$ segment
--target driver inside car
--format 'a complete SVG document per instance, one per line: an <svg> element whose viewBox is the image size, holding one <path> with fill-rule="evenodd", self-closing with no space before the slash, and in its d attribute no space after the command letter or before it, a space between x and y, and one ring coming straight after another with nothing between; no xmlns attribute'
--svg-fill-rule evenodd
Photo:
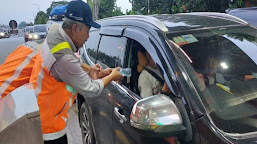
<svg viewBox="0 0 257 144"><path fill-rule="evenodd" d="M154 95L162 93L167 95L171 92L167 85L164 81L160 71L159 70L156 64L153 60L150 55L147 51L143 52L142 51L138 51L138 54L139 64L137 68L138 72L141 72L139 76L138 85L138 87L140 94L141 97L144 98Z"/></svg>
<svg viewBox="0 0 257 144"><path fill-rule="evenodd" d="M144 98L158 94L162 94L169 95L171 92L165 81L164 81L160 71L159 70L156 64L153 60L149 53L147 51L143 52L142 51L138 51L138 55L139 63L137 68L138 72L141 72L139 76L138 85L138 87L140 94L141 97ZM170 144L178 144L180 143L177 139L176 137L165 137L164 139Z"/></svg>
<svg viewBox="0 0 257 144"><path fill-rule="evenodd" d="M206 62L206 68L205 66L207 74L207 75L204 76L206 85L215 84L217 83L221 84L225 84L226 81L225 80L223 76L221 75L223 74L218 73L219 62L216 57L212 56L208 57L208 58Z"/></svg>

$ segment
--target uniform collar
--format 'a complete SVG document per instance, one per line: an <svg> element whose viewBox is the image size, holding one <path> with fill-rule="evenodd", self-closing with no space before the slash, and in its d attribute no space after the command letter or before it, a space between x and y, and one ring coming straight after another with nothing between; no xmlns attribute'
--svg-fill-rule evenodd
<svg viewBox="0 0 257 144"><path fill-rule="evenodd" d="M72 40L71 39L63 29L60 25L59 30L65 41L67 41L70 45L72 49L73 52L76 52L77 50L77 49L74 44Z"/></svg>

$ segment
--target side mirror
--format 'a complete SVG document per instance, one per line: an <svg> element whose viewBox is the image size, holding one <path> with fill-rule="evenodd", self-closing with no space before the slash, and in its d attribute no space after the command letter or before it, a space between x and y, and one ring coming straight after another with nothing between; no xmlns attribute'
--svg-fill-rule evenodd
<svg viewBox="0 0 257 144"><path fill-rule="evenodd" d="M137 129L142 135L149 136L159 137L174 136L182 134L184 134L186 129L182 124L183 123L182 118L176 106L172 100L168 97L164 95L155 95L150 97L140 100L134 104L130 117L130 122L131 126Z"/></svg>

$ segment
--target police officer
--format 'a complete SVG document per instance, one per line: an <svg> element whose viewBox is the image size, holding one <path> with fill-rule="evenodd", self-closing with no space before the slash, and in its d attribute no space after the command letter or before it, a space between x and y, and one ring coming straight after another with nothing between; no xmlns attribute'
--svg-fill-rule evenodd
<svg viewBox="0 0 257 144"><path fill-rule="evenodd" d="M103 70L101 75L108 75L100 79L93 80L90 76L97 74L101 68L99 64L94 67L83 65L83 69L88 69L88 73L82 69L80 61L74 54L78 49L82 47L85 42L89 37L89 31L91 27L100 28L101 26L92 20L92 14L89 6L84 2L80 0L76 1L72 1L68 4L65 15L65 19L62 26L48 34L37 56L31 75L30 82L32 83L38 98L38 102L42 128L44 143L59 143L63 144L67 143L67 138L65 130L65 126L68 119L67 111L72 102L75 98L77 92L85 96L96 96L100 94L104 88L114 80L117 81L121 80L123 77L120 73L118 68Z"/></svg>

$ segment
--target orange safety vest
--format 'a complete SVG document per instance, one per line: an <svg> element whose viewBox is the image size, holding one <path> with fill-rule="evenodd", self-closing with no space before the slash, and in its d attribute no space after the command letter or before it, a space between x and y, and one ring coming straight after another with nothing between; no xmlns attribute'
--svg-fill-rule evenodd
<svg viewBox="0 0 257 144"><path fill-rule="evenodd" d="M5 61L1 66L0 64L0 99L4 97L14 90L15 89L26 83L28 83L30 78L32 69L36 58L39 47L39 46L40 45L35 42L28 42L23 45L21 45L8 56Z"/></svg>
<svg viewBox="0 0 257 144"><path fill-rule="evenodd" d="M53 64L55 63L56 59L53 54L61 50L65 49L69 49L71 50L70 46L68 42L64 42L57 45L51 49L49 47L46 41L43 44L43 45L38 54L37 58L35 62L30 81L33 85L36 94L38 99L38 103L40 115L43 137L44 140L53 140L57 139L61 137L66 133L65 128L68 117L67 112L69 107L71 106L75 99L76 93L73 89L64 82L57 81L54 77L50 75L50 70Z"/></svg>

